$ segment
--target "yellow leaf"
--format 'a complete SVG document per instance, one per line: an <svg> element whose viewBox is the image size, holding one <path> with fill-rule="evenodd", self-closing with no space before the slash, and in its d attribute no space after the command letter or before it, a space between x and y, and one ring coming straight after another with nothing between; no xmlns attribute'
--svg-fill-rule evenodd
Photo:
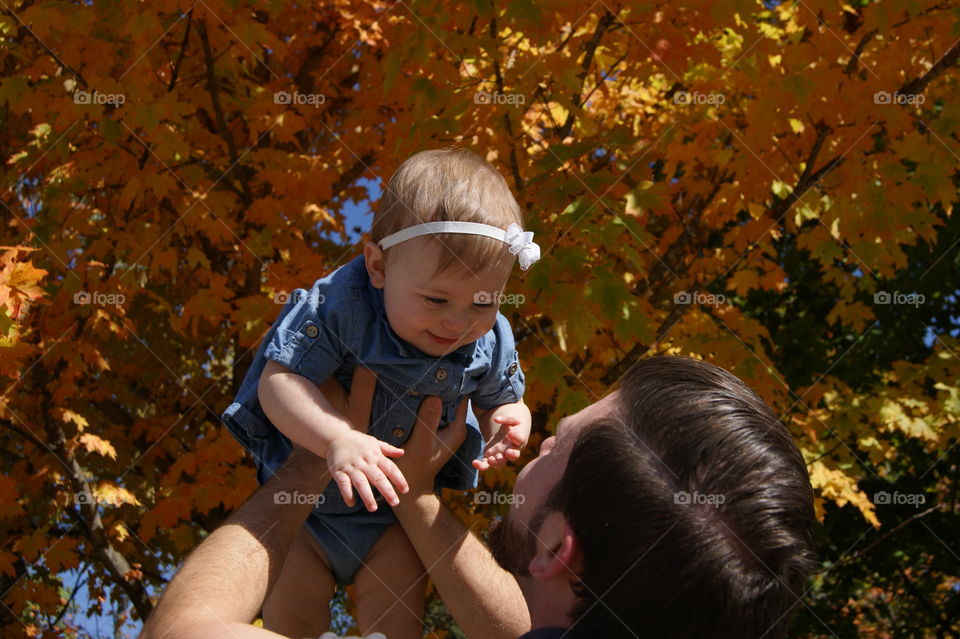
<svg viewBox="0 0 960 639"><path fill-rule="evenodd" d="M124 488L115 484L107 482L101 482L93 491L95 497L98 503L119 506L125 503L133 505L141 505L136 496Z"/></svg>
<svg viewBox="0 0 960 639"><path fill-rule="evenodd" d="M17 262L5 275L5 280L4 285L8 287L24 294L31 300L35 300L43 296L43 290L37 285L48 272L44 270L35 268L30 262Z"/></svg>
<svg viewBox="0 0 960 639"><path fill-rule="evenodd" d="M936 432L924 419L908 415L901 404L894 401L887 401L880 407L879 417L884 425L890 428L898 430L910 436L934 441L938 439Z"/></svg>
<svg viewBox="0 0 960 639"><path fill-rule="evenodd" d="M118 542L122 542L126 540L129 536L129 532L125 525L121 522L117 522L112 528L113 536Z"/></svg>
<svg viewBox="0 0 960 639"><path fill-rule="evenodd" d="M82 433L89 425L88 421L81 415L69 409L63 409L60 416L61 420L65 423L69 423L71 422L75 424L78 432Z"/></svg>
<svg viewBox="0 0 960 639"><path fill-rule="evenodd" d="M555 122L559 125L564 123L568 116L569 111L557 102L552 102L549 107L549 111L554 122Z"/></svg>
<svg viewBox="0 0 960 639"><path fill-rule="evenodd" d="M817 461L809 468L811 485L826 499L832 500L841 507L849 503L858 508L865 519L879 529L880 523L875 514L875 506L863 492L858 488L855 480L840 470L827 468L821 461Z"/></svg>
<svg viewBox="0 0 960 639"><path fill-rule="evenodd" d="M85 447L88 452L95 452L103 456L108 456L113 459L117 459L117 454L111 443L91 433L83 433L78 441Z"/></svg>

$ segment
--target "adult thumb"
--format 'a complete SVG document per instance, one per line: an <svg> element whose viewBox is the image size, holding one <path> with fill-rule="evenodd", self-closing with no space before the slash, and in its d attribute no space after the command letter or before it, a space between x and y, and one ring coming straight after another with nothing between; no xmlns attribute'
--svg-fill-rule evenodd
<svg viewBox="0 0 960 639"><path fill-rule="evenodd" d="M435 396L430 396L423 399L420 405L417 416L417 427L414 431L413 436L416 436L418 432L424 431L435 434L439 426L443 406L441 400Z"/></svg>
<svg viewBox="0 0 960 639"><path fill-rule="evenodd" d="M455 420L443 429L438 429L443 410L443 405L440 399L434 396L429 396L422 401L418 412L417 425L411 437L411 446L416 447L421 446L424 438L429 438L435 443L451 452L457 449L466 438L466 418L467 400L462 400L458 408Z"/></svg>
<svg viewBox="0 0 960 639"><path fill-rule="evenodd" d="M466 437L466 429L467 399L463 399L458 406L454 421L448 424L438 435L442 442L451 450L456 450L464 441Z"/></svg>

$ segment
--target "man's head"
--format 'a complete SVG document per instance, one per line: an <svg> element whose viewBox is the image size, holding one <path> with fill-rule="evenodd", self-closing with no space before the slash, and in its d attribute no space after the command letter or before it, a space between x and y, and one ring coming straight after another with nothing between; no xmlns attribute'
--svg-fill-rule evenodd
<svg viewBox="0 0 960 639"><path fill-rule="evenodd" d="M531 606L559 605L580 637L781 637L812 567L813 496L803 459L783 425L757 395L733 375L711 364L687 358L657 357L641 361L625 375L618 390L558 424L557 435L544 441L539 457L522 469L514 491L525 496L490 537L497 561L518 575Z"/></svg>

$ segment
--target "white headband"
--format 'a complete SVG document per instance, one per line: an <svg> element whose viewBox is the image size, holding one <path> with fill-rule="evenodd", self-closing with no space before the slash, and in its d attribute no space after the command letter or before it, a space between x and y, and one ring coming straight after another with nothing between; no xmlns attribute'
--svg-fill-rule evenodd
<svg viewBox="0 0 960 639"><path fill-rule="evenodd" d="M518 256L521 269L526 270L540 258L540 248L533 240L533 232L524 232L520 226L515 223L510 224L506 230L490 225L478 223L454 221L424 223L409 227L383 238L379 243L380 248L385 250L397 244L419 236L440 233L452 233L480 235L499 240L509 245L508 250L513 254Z"/></svg>

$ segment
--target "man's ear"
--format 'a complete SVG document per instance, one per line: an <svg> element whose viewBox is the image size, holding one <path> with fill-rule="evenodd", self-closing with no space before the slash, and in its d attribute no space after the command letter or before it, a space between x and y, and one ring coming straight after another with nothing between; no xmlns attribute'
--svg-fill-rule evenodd
<svg viewBox="0 0 960 639"><path fill-rule="evenodd" d="M367 241L364 246L364 256L366 268L372 285L377 288L383 288L385 280L385 257L383 251L377 244Z"/></svg>
<svg viewBox="0 0 960 639"><path fill-rule="evenodd" d="M531 577L544 582L565 575L574 580L582 569L582 554L579 542L572 528L562 513L553 512L546 518L535 536L537 550L528 567Z"/></svg>

